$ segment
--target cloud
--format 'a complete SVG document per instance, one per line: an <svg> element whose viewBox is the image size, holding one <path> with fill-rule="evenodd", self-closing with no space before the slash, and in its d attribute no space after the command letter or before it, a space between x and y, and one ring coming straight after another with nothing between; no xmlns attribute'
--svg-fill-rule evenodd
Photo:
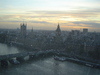
<svg viewBox="0 0 100 75"><path fill-rule="evenodd" d="M85 22L87 21L83 22L84 21L80 22L73 22L71 23L76 24L81 26L81 24L83 24L87 26L87 27L91 27L96 28L100 27L100 23L97 23L89 21Z"/></svg>
<svg viewBox="0 0 100 75"><path fill-rule="evenodd" d="M54 15L56 16L59 15L57 16L61 15L65 16L63 15L68 16L81 17L86 17L95 16L99 15L100 11L100 8L90 9L86 9L88 8L84 9L78 8L77 10L71 11L28 11L28 13L32 14L36 13L37 14L47 15L52 16L53 15L54 17Z"/></svg>
<svg viewBox="0 0 100 75"><path fill-rule="evenodd" d="M35 23L40 23L47 24L51 24L49 22L43 21L30 21L28 22Z"/></svg>
<svg viewBox="0 0 100 75"><path fill-rule="evenodd" d="M33 24L34 26L37 25L39 26L39 24L42 25L47 26L51 26L53 24L54 26L54 24L56 25L59 21L62 25L64 29L64 26L72 28L78 28L76 27L80 28L85 27L89 28L93 28L97 29L95 28L100 28L100 22L99 24L100 17L100 13L99 15L100 11L99 8L97 9L85 9L79 10L72 12L74 11L70 12L72 11L27 11L22 14L23 13L20 13L16 14L18 13L9 14L9 13L4 15L0 15L0 22L8 22L19 23L23 22L23 20L27 22L27 23L31 23L31 25Z"/></svg>

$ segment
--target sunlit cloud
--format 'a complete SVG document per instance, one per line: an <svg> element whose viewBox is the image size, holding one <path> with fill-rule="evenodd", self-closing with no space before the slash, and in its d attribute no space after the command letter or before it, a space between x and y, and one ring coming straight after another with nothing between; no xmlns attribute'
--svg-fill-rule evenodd
<svg viewBox="0 0 100 75"><path fill-rule="evenodd" d="M5 0L1 0L0 5L0 28L6 28L5 24L6 25L12 28L16 28L19 27L20 23L24 21L25 23L26 21L30 30L32 26L33 27L36 29L44 29L42 28L51 29L56 29L56 27L58 23L59 22L61 26L62 30L67 30L65 29L71 30L71 29L88 28L94 30L99 30L100 26L99 27L100 21L100 1L96 0L78 0L70 0L72 1L66 0L34 0Z"/></svg>

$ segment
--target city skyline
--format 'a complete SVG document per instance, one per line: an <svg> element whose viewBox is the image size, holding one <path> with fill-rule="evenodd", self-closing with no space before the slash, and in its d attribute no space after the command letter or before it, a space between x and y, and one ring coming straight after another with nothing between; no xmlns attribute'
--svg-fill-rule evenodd
<svg viewBox="0 0 100 75"><path fill-rule="evenodd" d="M91 31L95 31L100 32L100 5L99 7L100 1L98 0L70 0L72 1L64 0L57 0L59 1L53 0L1 0L0 5L0 28L12 29L19 28L21 22L22 24L23 20L25 22L28 24L28 29L31 29L33 26L33 29L50 30L55 30L55 29L59 22L62 31L63 30L70 30L77 29L79 30L84 28L88 28L90 32Z"/></svg>

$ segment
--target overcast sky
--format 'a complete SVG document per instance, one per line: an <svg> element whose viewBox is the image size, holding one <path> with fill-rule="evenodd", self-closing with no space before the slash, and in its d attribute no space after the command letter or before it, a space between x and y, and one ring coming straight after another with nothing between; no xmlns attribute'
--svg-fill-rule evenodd
<svg viewBox="0 0 100 75"><path fill-rule="evenodd" d="M0 0L0 28L11 28L9 29L15 28L13 29L18 28L20 27L20 23L23 23L23 20L26 24L27 22L27 28L30 29L33 27L33 29L51 30L55 30L59 22L62 31L63 30L69 30L76 29L81 30L79 29L87 28L91 31L99 31L100 33L100 0Z"/></svg>

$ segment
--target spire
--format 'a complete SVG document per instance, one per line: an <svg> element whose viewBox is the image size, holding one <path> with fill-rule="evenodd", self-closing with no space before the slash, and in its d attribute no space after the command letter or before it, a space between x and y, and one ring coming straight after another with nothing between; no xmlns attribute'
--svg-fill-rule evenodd
<svg viewBox="0 0 100 75"><path fill-rule="evenodd" d="M59 22L56 30L56 32L61 32Z"/></svg>
<svg viewBox="0 0 100 75"><path fill-rule="evenodd" d="M27 26L27 21L26 23L23 19L22 25L25 26Z"/></svg>
<svg viewBox="0 0 100 75"><path fill-rule="evenodd" d="M33 33L33 26L31 32Z"/></svg>

